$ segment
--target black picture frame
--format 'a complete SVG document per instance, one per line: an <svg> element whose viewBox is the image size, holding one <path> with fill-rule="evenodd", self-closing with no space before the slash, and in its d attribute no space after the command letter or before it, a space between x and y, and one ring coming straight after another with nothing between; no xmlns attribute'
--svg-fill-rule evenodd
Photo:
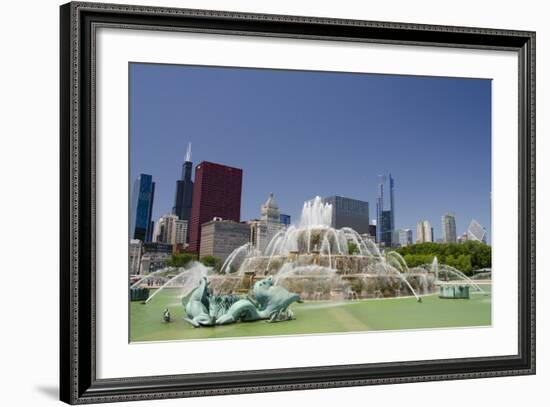
<svg viewBox="0 0 550 407"><path fill-rule="evenodd" d="M337 387L531 374L535 374L535 32L320 18L120 5L73 2L60 6L60 145L61 153L60 176L61 189L60 202L60 399L71 404L107 402ZM518 353L513 355L454 359L294 368L285 369L105 379L96 379L95 308L95 117L95 80L93 39L96 27L110 25L136 30L175 30L275 37L331 40L514 51L519 55L519 169L519 253L518 274L519 322Z"/></svg>

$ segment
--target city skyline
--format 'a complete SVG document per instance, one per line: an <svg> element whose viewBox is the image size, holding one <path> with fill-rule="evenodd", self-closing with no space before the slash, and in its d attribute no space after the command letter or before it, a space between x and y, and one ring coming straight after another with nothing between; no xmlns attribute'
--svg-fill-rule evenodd
<svg viewBox="0 0 550 407"><path fill-rule="evenodd" d="M458 233L465 232L471 219L477 219L487 230L490 240L490 81L486 80L410 77L375 75L131 64L131 176L134 180L141 173L151 174L156 183L153 220L172 212L176 181L180 176L188 143L193 142L193 168L203 160L243 168L241 220L258 219L262 204L270 192L274 193L282 213L291 215L293 223L298 221L303 202L317 195L324 197L335 195L366 201L373 208L377 197L378 174L391 172L395 180L395 229L413 229L419 220L427 219L434 225L436 238L442 235L438 225L442 215L450 211L455 213ZM317 101L324 92L352 99L346 104L339 103L338 99ZM408 126L387 123L397 111ZM286 93L291 90L300 102L289 100ZM331 113L334 120L328 123L322 113ZM349 137L331 136L337 129ZM377 119L367 107L383 117ZM359 96L367 96L362 102L358 107ZM243 103L247 109L234 109ZM448 99L447 103L440 102L443 95ZM254 91L262 83L262 92ZM330 128L325 130L316 120ZM219 120L206 120L215 115Z"/></svg>

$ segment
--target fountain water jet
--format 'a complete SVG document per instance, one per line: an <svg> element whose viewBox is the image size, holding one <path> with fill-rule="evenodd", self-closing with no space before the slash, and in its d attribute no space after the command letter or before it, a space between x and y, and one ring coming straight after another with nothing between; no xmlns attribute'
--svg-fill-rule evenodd
<svg viewBox="0 0 550 407"><path fill-rule="evenodd" d="M446 273L450 273L452 274L460 279L464 280L467 284L473 287L478 291L483 294L487 294L481 287L463 273L455 268L447 265L440 265L439 267L443 273L448 274ZM441 279L437 281L441 282Z"/></svg>
<svg viewBox="0 0 550 407"><path fill-rule="evenodd" d="M402 255L397 252L393 251L386 253L386 260L395 267L402 273L406 273L410 272L410 271L406 262Z"/></svg>
<svg viewBox="0 0 550 407"><path fill-rule="evenodd" d="M324 249L327 252L329 261L329 268L333 269L332 268L332 259L330 247L330 243L326 235L325 234L321 248L321 253L322 253Z"/></svg>
<svg viewBox="0 0 550 407"><path fill-rule="evenodd" d="M165 283L159 288L151 295L145 300L145 304L152 300L155 296L165 289L167 286L181 278L184 278L183 286L181 288L181 293L182 297L187 296L199 283L202 277L206 276L209 269L200 263L198 262L191 262L191 268L185 269L169 280Z"/></svg>
<svg viewBox="0 0 550 407"><path fill-rule="evenodd" d="M130 289L135 288L141 284L142 282L158 275L164 272L169 272L174 270L174 268L170 267L166 267L153 272L148 274L141 278L136 282L130 286Z"/></svg>
<svg viewBox="0 0 550 407"><path fill-rule="evenodd" d="M435 275L435 279L438 280L439 278L439 265L437 256L434 256L434 257L431 264L431 270L434 274Z"/></svg>
<svg viewBox="0 0 550 407"><path fill-rule="evenodd" d="M256 249L254 247L251 243L246 243L235 250L230 254L222 265L220 272L227 274L231 272L231 266L236 258L240 255L244 254L247 256Z"/></svg>

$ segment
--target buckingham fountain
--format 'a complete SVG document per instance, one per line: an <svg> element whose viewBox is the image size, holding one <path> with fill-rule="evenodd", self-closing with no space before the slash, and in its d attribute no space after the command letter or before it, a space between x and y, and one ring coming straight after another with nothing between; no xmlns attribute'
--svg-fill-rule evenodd
<svg viewBox="0 0 550 407"><path fill-rule="evenodd" d="M160 270L145 276L130 287L130 294L146 304L167 287L178 287L187 316L186 320L195 327L227 324L239 321L251 321L265 319L272 321L283 321L295 318L289 306L294 302L309 301L337 301L414 296L418 302L422 302L422 296L440 292L440 298L469 298L470 289L485 293L482 288L457 269L446 265L440 265L435 257L431 263L411 268L398 252L388 250L383 253L369 236L363 236L351 228L345 227L338 229L331 226L332 214L332 205L318 197L303 204L300 222L276 233L262 252L249 243L235 249L226 259L218 272L198 262L192 262L184 268ZM145 280L157 281L158 288L150 296Z"/></svg>
<svg viewBox="0 0 550 407"><path fill-rule="evenodd" d="M219 294L245 293L252 288L255 282L270 277L275 285L299 294L302 300L343 300L407 296L414 296L421 302L421 295L433 293L436 288L435 284L437 271L431 266L409 268L401 255L393 251L382 253L374 241L361 235L353 229L348 227L337 229L331 226L332 214L332 204L324 203L320 196L303 204L300 221L297 225L293 225L275 234L263 252L258 251L252 244L248 243L234 250L223 264L219 273L210 277L211 290Z"/></svg>

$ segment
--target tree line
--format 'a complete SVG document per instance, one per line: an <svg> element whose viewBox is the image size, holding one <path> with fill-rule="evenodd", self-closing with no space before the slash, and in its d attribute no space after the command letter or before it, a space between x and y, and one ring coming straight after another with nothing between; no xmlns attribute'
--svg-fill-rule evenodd
<svg viewBox="0 0 550 407"><path fill-rule="evenodd" d="M185 267L189 263L193 261L200 261L204 266L213 268L217 271L219 271L222 265L222 261L220 258L213 256L204 256L198 260L196 254L186 253L177 253L172 255L170 259L167 262L167 266L179 268L180 267Z"/></svg>
<svg viewBox="0 0 550 407"><path fill-rule="evenodd" d="M470 276L476 270L491 267L491 246L481 242L473 241L467 241L459 244L455 243L448 244L444 243L418 243L394 249L403 256L409 267L413 267L432 262L436 255L439 263L451 266Z"/></svg>

